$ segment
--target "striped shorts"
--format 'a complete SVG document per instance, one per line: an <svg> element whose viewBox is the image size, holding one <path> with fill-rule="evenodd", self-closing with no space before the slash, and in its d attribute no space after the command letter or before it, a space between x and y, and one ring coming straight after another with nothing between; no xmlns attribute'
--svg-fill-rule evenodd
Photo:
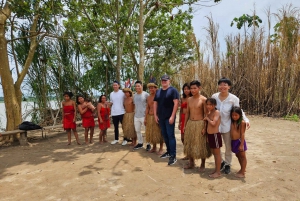
<svg viewBox="0 0 300 201"><path fill-rule="evenodd" d="M221 148L222 146L222 138L220 133L216 133L214 134L207 134L208 141L210 149L211 148Z"/></svg>

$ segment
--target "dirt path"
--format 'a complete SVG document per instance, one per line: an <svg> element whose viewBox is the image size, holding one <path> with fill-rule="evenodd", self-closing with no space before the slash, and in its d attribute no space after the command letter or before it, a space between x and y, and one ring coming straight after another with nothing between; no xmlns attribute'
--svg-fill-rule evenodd
<svg viewBox="0 0 300 201"><path fill-rule="evenodd" d="M31 146L25 147L17 146L0 148L0 200L88 200L199 200L203 199L208 200L300 200L300 179L299 175L300 165L300 142L299 138L300 123L269 118L255 117L250 117L251 129L245 133L248 147L247 156L248 162L246 179L236 179L233 174L225 175L217 179L209 179L208 174L214 167L213 158L207 159L207 171L201 174L195 170L183 170L184 161L178 160L174 166L167 166L167 159L161 159L155 154L148 153L143 149L134 151L128 146L104 144L104 145L95 144L76 146L74 137L72 146L66 146L67 140L66 134L49 134L47 139L36 138L31 141ZM176 131L178 159L183 157L179 131ZM237 159L233 156L232 172L237 171L239 167ZM109 129L108 141L113 139L113 130ZM93 140L98 141L98 131ZM83 142L83 134L81 130L80 138Z"/></svg>

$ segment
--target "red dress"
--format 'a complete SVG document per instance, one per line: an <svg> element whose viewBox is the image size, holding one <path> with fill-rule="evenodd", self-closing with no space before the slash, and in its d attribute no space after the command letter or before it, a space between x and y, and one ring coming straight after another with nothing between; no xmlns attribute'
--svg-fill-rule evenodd
<svg viewBox="0 0 300 201"><path fill-rule="evenodd" d="M98 121L100 130L105 130L109 128L110 126L110 121L109 116L110 112L110 108L106 108L102 107L101 106L100 115L103 121L104 122L100 123L100 119L98 116Z"/></svg>
<svg viewBox="0 0 300 201"><path fill-rule="evenodd" d="M181 117L180 126L181 130L180 128L181 131L181 134L184 134L185 118L185 114L181 113ZM187 102L183 102L181 105L182 110L183 108L187 108Z"/></svg>
<svg viewBox="0 0 300 201"><path fill-rule="evenodd" d="M82 121L82 125L84 128L88 128L96 126L95 125L94 118L92 110L88 108L86 112L85 113L81 115Z"/></svg>
<svg viewBox="0 0 300 201"><path fill-rule="evenodd" d="M63 120L63 126L64 130L69 129L75 129L76 127L76 123L73 121L75 116L75 109L73 105L66 105L68 106L63 106L64 115Z"/></svg>

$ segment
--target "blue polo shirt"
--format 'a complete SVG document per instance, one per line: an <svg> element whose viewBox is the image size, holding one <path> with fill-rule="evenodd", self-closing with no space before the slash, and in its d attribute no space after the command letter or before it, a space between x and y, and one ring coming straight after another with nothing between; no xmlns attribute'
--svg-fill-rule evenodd
<svg viewBox="0 0 300 201"><path fill-rule="evenodd" d="M171 117L174 105L174 104L173 100L178 99L179 99L179 94L177 90L173 87L171 86L165 90L161 89L159 89L156 93L154 100L155 101L157 102L157 115L159 119L164 120L162 119L167 119Z"/></svg>

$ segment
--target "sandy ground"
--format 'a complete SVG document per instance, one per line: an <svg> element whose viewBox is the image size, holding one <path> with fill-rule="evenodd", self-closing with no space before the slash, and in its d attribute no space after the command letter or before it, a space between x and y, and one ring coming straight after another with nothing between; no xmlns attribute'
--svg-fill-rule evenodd
<svg viewBox="0 0 300 201"><path fill-rule="evenodd" d="M205 173L198 173L196 169L190 170L183 170L183 166L187 161L178 160L174 166L167 166L167 159L160 159L156 154L148 153L143 149L134 151L128 146L104 144L98 145L98 128L94 138L95 144L77 146L72 135L72 146L66 146L67 140L66 133L54 134L48 133L48 138L42 139L37 133L31 140L31 146L13 146L0 148L0 200L116 200L239 200L300 200L300 178L299 174L300 166L300 143L299 139L300 123L277 119L258 117L250 117L252 127L246 133L246 137L248 148L247 154L248 162L246 179L236 179L233 173L214 179L208 178L208 173L212 171L214 167L213 158L208 159L206 164L207 168ZM178 159L183 157L179 131L176 131ZM237 159L233 156L232 173L240 169ZM109 128L108 140L113 140L113 130ZM81 141L83 142L83 130L79 132Z"/></svg>

